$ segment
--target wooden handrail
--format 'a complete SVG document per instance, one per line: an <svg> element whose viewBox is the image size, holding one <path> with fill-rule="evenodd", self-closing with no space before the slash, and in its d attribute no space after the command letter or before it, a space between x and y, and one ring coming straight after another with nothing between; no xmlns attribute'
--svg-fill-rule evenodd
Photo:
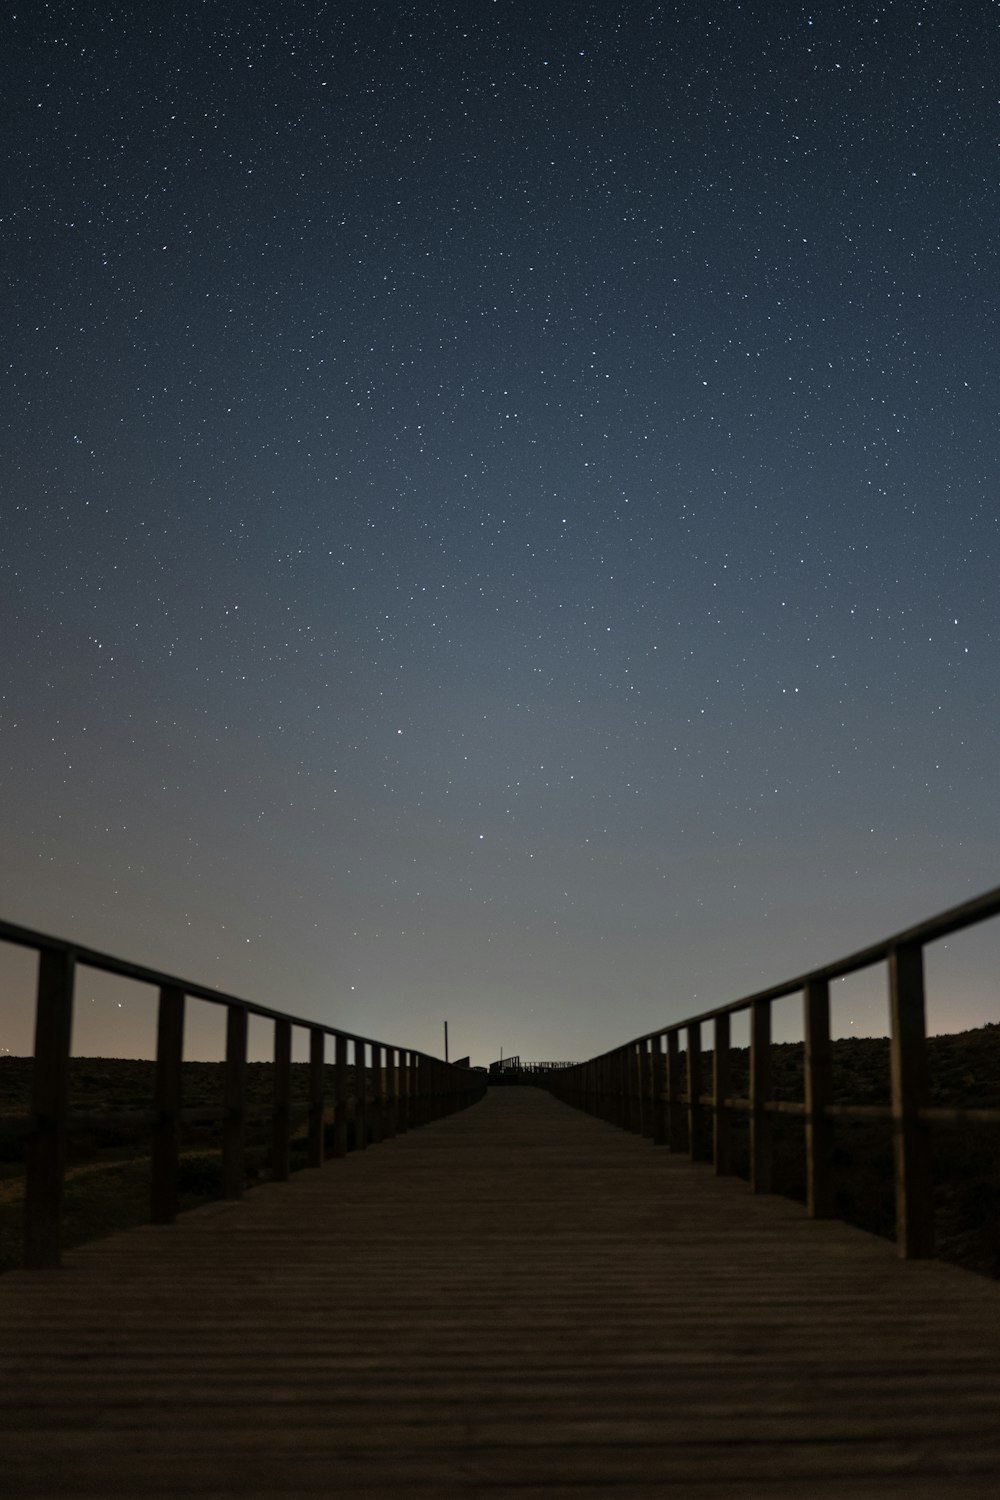
<svg viewBox="0 0 1000 1500"><path fill-rule="evenodd" d="M929 943L1000 914L1000 886L834 962L696 1016L672 1022L574 1066L549 1074L545 1083L559 1098L629 1129L651 1134L654 1142L712 1162L717 1173L731 1172L730 1128L733 1111L747 1111L750 1123L750 1186L755 1194L772 1191L773 1117L779 1113L799 1116L804 1123L807 1178L807 1213L816 1218L834 1217L833 1173L833 1124L836 1118L889 1118L893 1128L897 1249L903 1259L933 1254L932 1124L946 1122L1000 1123L1000 1109L930 1108L928 1089L923 949ZM888 964L889 1043L892 1106L833 1103L829 997L829 982L882 962ZM804 1030L804 1101L781 1101L771 1098L771 1005L798 992L802 994ZM730 1018L741 1011L750 1011L750 1098L732 1098L729 1091ZM712 1090L704 1091L701 1027L711 1022L714 1033ZM681 1039L686 1053L686 1080L681 1080Z"/></svg>
<svg viewBox="0 0 1000 1500"><path fill-rule="evenodd" d="M226 1008L226 1046L223 1108L220 1116L222 1128L222 1196L236 1199L242 1195L247 1107L247 1035L250 1015L272 1019L274 1026L272 1133L272 1178L284 1182L290 1171L292 1030L297 1026L309 1032L307 1158L309 1167L321 1167L326 1154L326 1038L334 1038L332 1156L345 1156L349 1142L348 1051L354 1049L354 1146L360 1149L473 1103L485 1092L485 1076L423 1054L274 1009L65 940L0 921L0 940L34 950L39 955L31 1110L27 1126L24 1263L29 1270L57 1267L61 1259L61 1209L69 1135L76 1117L70 1111L70 1048L76 968L81 965L155 987L159 996L153 1109L145 1116L151 1127L150 1218L157 1225L174 1223L178 1207L179 1128L184 1117L181 1094L185 999L192 997Z"/></svg>

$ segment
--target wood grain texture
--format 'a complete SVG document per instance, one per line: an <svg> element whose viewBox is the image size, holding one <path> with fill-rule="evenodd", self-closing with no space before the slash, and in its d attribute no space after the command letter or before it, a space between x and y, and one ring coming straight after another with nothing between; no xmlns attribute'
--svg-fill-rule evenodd
<svg viewBox="0 0 1000 1500"><path fill-rule="evenodd" d="M893 1245L750 1189L528 1088L501 1088L471 1109L249 1195L67 1253L63 1269L0 1277L5 1495L11 1496L261 1497L515 1497L519 1500L674 1495L714 1500L807 1497L995 1497L1000 1487L1000 1286L936 1262L899 1262Z"/></svg>

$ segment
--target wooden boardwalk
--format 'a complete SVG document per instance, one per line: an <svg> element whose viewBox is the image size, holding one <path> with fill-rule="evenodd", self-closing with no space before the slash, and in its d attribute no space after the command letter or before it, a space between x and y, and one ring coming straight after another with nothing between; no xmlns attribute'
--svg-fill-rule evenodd
<svg viewBox="0 0 1000 1500"><path fill-rule="evenodd" d="M2 1471L5 1497L230 1497L592 1497L879 1497L995 1499L1000 1492L1000 1286L939 1263L899 1262L892 1245L837 1223L810 1222L798 1205L761 1196L528 1088L492 1089L481 1104L365 1152L183 1217L175 1227L138 1229L69 1253L60 1272L15 1272L0 1279L3 1403Z"/></svg>

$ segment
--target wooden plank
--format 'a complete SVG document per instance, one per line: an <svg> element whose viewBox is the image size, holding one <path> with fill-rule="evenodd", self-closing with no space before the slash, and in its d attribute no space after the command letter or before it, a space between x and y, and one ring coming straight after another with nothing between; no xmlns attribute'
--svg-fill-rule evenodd
<svg viewBox="0 0 1000 1500"><path fill-rule="evenodd" d="M75 966L72 949L44 949L39 953L30 1131L27 1143L25 1199L25 1265L29 1268L54 1268L60 1264L60 1231L62 1198L68 1135L69 1073Z"/></svg>
<svg viewBox="0 0 1000 1500"><path fill-rule="evenodd" d="M7 1379L0 1384L5 1491L24 1500L123 1494L134 1500L271 1500L343 1495L591 1500L678 1493L713 1500L844 1500L986 1500L1000 1482L1000 1285L927 1260L901 1266L890 1243L834 1222L812 1222L798 1203L747 1194L745 1184L658 1152L533 1088L492 1088L482 1103L405 1135L388 1151L367 1153L180 1217L170 1229L148 1227L67 1253L65 1272L0 1276L0 1341Z"/></svg>
<svg viewBox="0 0 1000 1500"><path fill-rule="evenodd" d="M154 1091L154 1123L151 1147L151 1222L155 1224L172 1224L176 1218L178 1207L178 1176L185 995L175 986L163 986L159 993Z"/></svg>

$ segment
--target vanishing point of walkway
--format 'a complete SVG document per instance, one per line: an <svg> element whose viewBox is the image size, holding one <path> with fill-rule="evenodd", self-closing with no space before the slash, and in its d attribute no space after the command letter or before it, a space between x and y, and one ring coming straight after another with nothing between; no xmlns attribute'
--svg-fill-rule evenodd
<svg viewBox="0 0 1000 1500"><path fill-rule="evenodd" d="M134 1230L66 1254L63 1270L0 1277L4 1494L10 1496L233 1497L545 1497L822 1497L993 1498L1000 1492L1000 1286L939 1263L898 1261L893 1245L840 1224L809 1221L799 1206L749 1190L527 1088L491 1089L482 1103L375 1148L182 1217L175 1227Z"/></svg>

